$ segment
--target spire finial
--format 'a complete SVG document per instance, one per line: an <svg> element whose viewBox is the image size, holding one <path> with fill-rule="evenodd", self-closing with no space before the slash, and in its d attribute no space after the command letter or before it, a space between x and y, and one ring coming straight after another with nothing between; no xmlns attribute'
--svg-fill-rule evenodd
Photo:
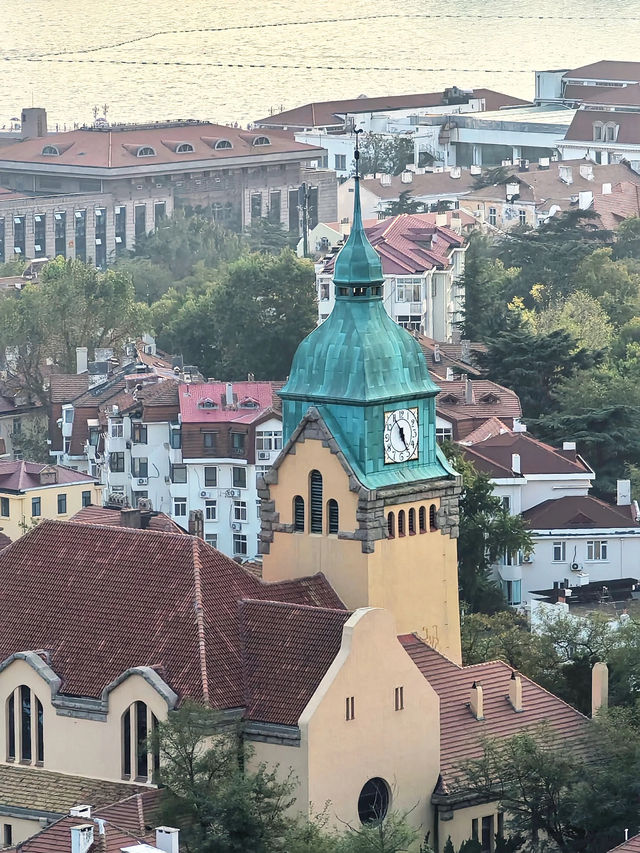
<svg viewBox="0 0 640 853"><path fill-rule="evenodd" d="M359 161L360 157L359 142L359 134L363 133L363 128L359 128L354 130L355 138L355 149L354 153L355 167L355 181L359 180Z"/></svg>

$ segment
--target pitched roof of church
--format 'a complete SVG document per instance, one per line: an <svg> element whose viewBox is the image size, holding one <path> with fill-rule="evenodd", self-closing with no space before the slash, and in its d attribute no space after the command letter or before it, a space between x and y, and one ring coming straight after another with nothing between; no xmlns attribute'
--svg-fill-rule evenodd
<svg viewBox="0 0 640 853"><path fill-rule="evenodd" d="M280 710L287 721L302 688L298 682L288 695L282 683L257 679L261 661L253 662L255 631L268 628L272 606L261 610L261 603L271 601L342 611L342 603L322 574L268 585L195 536L51 521L45 521L0 553L0 662L20 651L44 650L49 664L62 681L60 693L99 698L104 688L130 668L140 666L153 667L179 696L208 701L215 707L228 708L268 705L274 722ZM327 660L324 643L332 650L337 639L320 631L307 651L316 660ZM240 628L239 601L252 598L249 627ZM292 651L281 623L280 640L283 658ZM309 668L307 693L317 687L316 670ZM302 639L294 618L291 623L291 645ZM244 665L253 673L245 685ZM325 617L331 625L340 621L336 616Z"/></svg>
<svg viewBox="0 0 640 853"><path fill-rule="evenodd" d="M508 737L546 721L560 737L568 739L576 738L582 733L586 718L578 711L525 676L521 676L523 704L522 712L516 712L508 700L509 684L513 671L504 661L494 661L463 667L454 663L414 635L402 635L399 640L420 671L440 697L441 773L443 785L449 791L455 790L460 764L464 761L482 756L482 739L488 737ZM484 719L480 721L475 718L469 707L471 687L475 681L483 687Z"/></svg>

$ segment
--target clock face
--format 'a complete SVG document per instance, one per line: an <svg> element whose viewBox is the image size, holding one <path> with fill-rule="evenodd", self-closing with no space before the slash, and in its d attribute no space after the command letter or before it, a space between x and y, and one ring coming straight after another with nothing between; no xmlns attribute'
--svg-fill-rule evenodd
<svg viewBox="0 0 640 853"><path fill-rule="evenodd" d="M384 435L384 464L404 462L418 458L419 440L418 411L416 407L411 409L401 409L385 412Z"/></svg>

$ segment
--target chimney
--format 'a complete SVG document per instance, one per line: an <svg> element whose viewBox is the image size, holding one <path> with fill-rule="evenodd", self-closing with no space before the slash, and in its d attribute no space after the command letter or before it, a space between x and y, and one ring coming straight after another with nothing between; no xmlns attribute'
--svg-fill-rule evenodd
<svg viewBox="0 0 640 853"><path fill-rule="evenodd" d="M480 721L484 719L483 706L483 690L481 684L478 682L474 681L471 690L471 696L469 706L472 713L476 720Z"/></svg>
<svg viewBox="0 0 640 853"><path fill-rule="evenodd" d="M133 529L141 529L141 513L139 509L127 508L129 509L122 509L121 512L120 526Z"/></svg>
<svg viewBox="0 0 640 853"><path fill-rule="evenodd" d="M44 108L31 107L22 109L21 114L21 133L23 138L39 138L47 136L47 114Z"/></svg>
<svg viewBox="0 0 640 853"><path fill-rule="evenodd" d="M204 515L202 510L191 510L189 514L188 530L190 535L195 536L204 540Z"/></svg>
<svg viewBox="0 0 640 853"><path fill-rule="evenodd" d="M69 811L69 816L76 817L91 818L91 805L77 805L79 806L72 807Z"/></svg>
<svg viewBox="0 0 640 853"><path fill-rule="evenodd" d="M523 711L522 692L522 683L520 674L513 670L509 684L509 694L508 699L515 712L518 713Z"/></svg>
<svg viewBox="0 0 640 853"><path fill-rule="evenodd" d="M461 348L461 360L468 364L471 360L471 344L470 340L466 339L462 339L460 342Z"/></svg>
<svg viewBox="0 0 640 853"><path fill-rule="evenodd" d="M452 368L451 367L447 367L446 372L446 380L451 382L454 378L454 372Z"/></svg>
<svg viewBox="0 0 640 853"><path fill-rule="evenodd" d="M541 170L549 170L550 166L550 158L548 157L541 157L539 160L538 165L538 169Z"/></svg>
<svg viewBox="0 0 640 853"><path fill-rule="evenodd" d="M233 407L233 387L232 383L226 383L226 387L225 400L227 407Z"/></svg>
<svg viewBox="0 0 640 853"><path fill-rule="evenodd" d="M617 506L631 506L631 481L627 479L625 480L617 480Z"/></svg>
<svg viewBox="0 0 640 853"><path fill-rule="evenodd" d="M156 827L156 838L155 845L157 848L165 853L179 853L179 829L165 826Z"/></svg>
<svg viewBox="0 0 640 853"><path fill-rule="evenodd" d="M612 184L610 183L603 183L602 186L602 195L607 195L612 193Z"/></svg>
<svg viewBox="0 0 640 853"><path fill-rule="evenodd" d="M91 823L71 827L71 853L87 853L93 844L94 836L94 825Z"/></svg>
<svg viewBox="0 0 640 853"><path fill-rule="evenodd" d="M593 164L581 164L579 167L580 176L584 179L591 181L594 179L593 168Z"/></svg>
<svg viewBox="0 0 640 853"><path fill-rule="evenodd" d="M521 474L521 459L520 454L516 453L512 453L512 471L516 474Z"/></svg>
<svg viewBox="0 0 640 853"><path fill-rule="evenodd" d="M563 441L562 451L562 455L566 458L572 461L576 461L577 457L577 447L575 441Z"/></svg>
<svg viewBox="0 0 640 853"><path fill-rule="evenodd" d="M433 358L434 362L439 363L441 359L440 349L440 345L438 343L434 343Z"/></svg>
<svg viewBox="0 0 640 853"><path fill-rule="evenodd" d="M559 176L558 174L560 180L568 185L573 184L573 175L572 166L560 165L558 168Z"/></svg>
<svg viewBox="0 0 640 853"><path fill-rule="evenodd" d="M580 210L586 210L590 208L593 202L593 193L590 191L580 191L578 195L578 206Z"/></svg>
<svg viewBox="0 0 640 853"><path fill-rule="evenodd" d="M452 214L450 226L453 231L458 234L462 234L462 221L460 215L456 213Z"/></svg>
<svg viewBox="0 0 640 853"><path fill-rule="evenodd" d="M467 374L465 378L465 401L468 405L473 403L473 389L472 382Z"/></svg>
<svg viewBox="0 0 640 853"><path fill-rule="evenodd" d="M436 227L446 227L448 218L446 213L437 213L436 216L435 223Z"/></svg>
<svg viewBox="0 0 640 853"><path fill-rule="evenodd" d="M88 347L76 347L76 356L77 374L85 373L88 369Z"/></svg>
<svg viewBox="0 0 640 853"><path fill-rule="evenodd" d="M592 669L592 717L595 717L599 709L608 707L608 667L606 663L602 662L596 662Z"/></svg>

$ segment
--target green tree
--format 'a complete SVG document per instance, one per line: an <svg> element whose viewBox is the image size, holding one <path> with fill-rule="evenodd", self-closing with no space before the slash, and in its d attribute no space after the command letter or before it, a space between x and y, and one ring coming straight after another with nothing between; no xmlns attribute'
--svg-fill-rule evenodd
<svg viewBox="0 0 640 853"><path fill-rule="evenodd" d="M372 174L381 173L397 175L404 171L407 165L414 162L414 148L413 141L410 137L395 135L391 136L380 134L370 133L362 136L360 142L360 174Z"/></svg>
<svg viewBox="0 0 640 853"><path fill-rule="evenodd" d="M499 166L482 170L480 174L475 177L473 185L473 189L478 189L506 182L511 177L512 173L509 167Z"/></svg>
<svg viewBox="0 0 640 853"><path fill-rule="evenodd" d="M565 298L554 302L538 312L530 312L535 334L548 334L557 330L563 330L569 333L575 341L577 348L594 352L607 350L613 338L614 331L608 313L599 301L588 293L577 290Z"/></svg>
<svg viewBox="0 0 640 853"><path fill-rule="evenodd" d="M636 217L629 217L620 223L616 236L616 241L614 246L613 257L616 259L629 258L640 259L640 218Z"/></svg>
<svg viewBox="0 0 640 853"><path fill-rule="evenodd" d="M45 423L32 421L24 424L21 428L19 432L13 432L11 436L14 452L17 450L21 452L23 459L30 462L51 463L50 447L48 441L48 433Z"/></svg>
<svg viewBox="0 0 640 853"><path fill-rule="evenodd" d="M418 838L418 831L407 823L407 815L396 812L390 812L382 821L353 827L349 826L346 832L336 848L339 853L403 853L411 848Z"/></svg>
<svg viewBox="0 0 640 853"><path fill-rule="evenodd" d="M252 222L244 231L243 240L250 252L256 252L278 254L285 248L295 249L299 239L298 234L284 230L280 222L273 222L266 218L261 218Z"/></svg>
<svg viewBox="0 0 640 853"><path fill-rule="evenodd" d="M619 326L627 322L638 313L640 306L640 275L630 271L626 260L612 260L612 250L609 246L597 249L585 257L578 266L575 273L575 283L576 287L590 294L598 300L614 325Z"/></svg>
<svg viewBox="0 0 640 853"><path fill-rule="evenodd" d="M25 269L26 265L25 260L16 256L14 259L3 262L5 263L0 263L0 277L21 276Z"/></svg>
<svg viewBox="0 0 640 853"><path fill-rule="evenodd" d="M591 352L577 346L575 339L566 330L558 329L547 334L536 334L512 313L508 325L488 342L488 350L477 358L491 379L514 390L520 397L523 413L526 418L534 418L557 408L554 393L565 380L573 379L579 371L589 368L601 360L601 354Z"/></svg>
<svg viewBox="0 0 640 853"><path fill-rule="evenodd" d="M513 268L506 268L502 261L493 257L493 249L491 240L480 232L471 233L465 255L465 269L462 281L465 295L464 318L461 331L466 339L477 341L491 340L498 331L503 328L508 312L508 306L516 292L516 283L520 270Z"/></svg>
<svg viewBox="0 0 640 853"><path fill-rule="evenodd" d="M405 213L410 214L415 214L424 213L426 209L425 203L417 200L412 197L411 190L408 189L400 192L398 199L387 203L385 207L385 216L392 217Z"/></svg>
<svg viewBox="0 0 640 853"><path fill-rule="evenodd" d="M167 268L151 261L150 259L142 257L120 258L112 269L131 277L134 287L135 297L137 301L145 303L150 306L158 300L171 288L175 281L174 276Z"/></svg>
<svg viewBox="0 0 640 853"><path fill-rule="evenodd" d="M491 577L491 567L504 552L532 551L531 538L521 516L512 516L493 492L493 486L488 476L475 468L455 445L444 444L443 449L453 466L462 475L462 493L460 501L460 529L458 543L458 561L460 592L462 598L470 610L492 612L505 606L503 593Z"/></svg>
<svg viewBox="0 0 640 853"><path fill-rule="evenodd" d="M44 266L38 282L29 284L13 297L0 300L0 347L6 354L7 369L11 377L28 393L46 404L45 373L48 358L58 372L75 372L77 346L119 348L128 340L146 330L146 314L144 307L135 302L133 285L130 276L112 270L102 272L78 260L56 259Z"/></svg>

